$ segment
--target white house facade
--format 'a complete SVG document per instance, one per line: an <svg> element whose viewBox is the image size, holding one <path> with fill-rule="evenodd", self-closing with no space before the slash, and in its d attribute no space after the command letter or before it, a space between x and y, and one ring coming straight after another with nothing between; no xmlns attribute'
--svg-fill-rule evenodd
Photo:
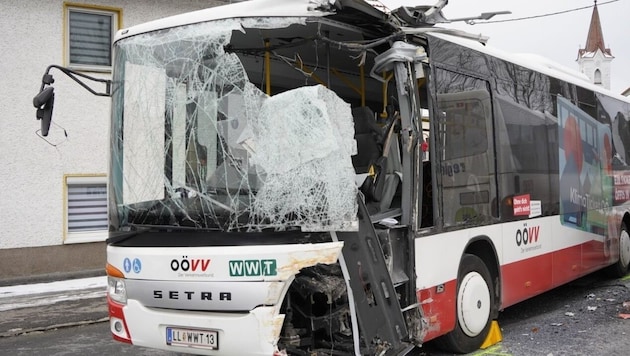
<svg viewBox="0 0 630 356"><path fill-rule="evenodd" d="M0 43L0 136L0 181L3 187L0 191L0 279L45 274L104 268L107 222L106 177L108 165L109 98L93 95L55 68L50 71L54 78L55 95L53 121L48 137L42 137L32 99L39 91L45 69L52 64L66 66L92 76L109 80L111 76L111 40L118 29L163 17L223 4L230 1L194 0L109 0L80 1L42 0L31 1L1 0L0 5L0 30L4 35ZM105 87L97 83L91 86L98 91L104 91Z"/></svg>

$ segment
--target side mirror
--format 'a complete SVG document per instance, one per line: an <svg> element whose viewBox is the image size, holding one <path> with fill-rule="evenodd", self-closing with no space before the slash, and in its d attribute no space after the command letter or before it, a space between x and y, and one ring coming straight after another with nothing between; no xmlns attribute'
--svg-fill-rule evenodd
<svg viewBox="0 0 630 356"><path fill-rule="evenodd" d="M33 105L37 108L36 117L39 120L41 120L41 133L44 137L48 135L51 122L52 118L53 107L54 101L54 88L49 86L43 90L33 98Z"/></svg>

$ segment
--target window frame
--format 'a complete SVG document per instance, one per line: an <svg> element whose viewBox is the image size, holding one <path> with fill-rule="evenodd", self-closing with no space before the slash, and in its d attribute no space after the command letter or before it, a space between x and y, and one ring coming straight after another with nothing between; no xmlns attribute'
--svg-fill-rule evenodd
<svg viewBox="0 0 630 356"><path fill-rule="evenodd" d="M64 62L66 66L72 69L77 70L95 72L112 72L113 50L113 43L114 37L117 31L122 28L122 9L113 7L85 4L64 2L63 6L64 46ZM70 56L70 12L77 12L100 15L105 15L110 16L111 20L110 49L110 65L86 64L72 63Z"/></svg>
<svg viewBox="0 0 630 356"><path fill-rule="evenodd" d="M68 174L64 175L63 190L63 244L88 243L105 241L108 236L108 229L83 231L69 231L69 209L68 196L71 185L88 184L103 184L106 192L108 188L107 174ZM108 205L108 199L106 195L105 201ZM107 214L109 209L106 206L105 210ZM106 222L108 221L106 217Z"/></svg>

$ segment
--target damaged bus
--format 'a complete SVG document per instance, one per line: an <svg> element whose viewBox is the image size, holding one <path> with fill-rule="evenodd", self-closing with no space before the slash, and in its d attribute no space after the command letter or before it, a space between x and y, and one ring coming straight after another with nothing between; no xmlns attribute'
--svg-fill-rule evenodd
<svg viewBox="0 0 630 356"><path fill-rule="evenodd" d="M108 305L111 333L116 341L176 352L209 355L402 355L430 340L453 352L464 353L479 349L502 309L604 267L618 275L627 274L630 261L630 172L629 101L546 62L510 55L486 46L484 37L439 27L445 0L435 6L405 7L385 13L360 0L253 0L175 16L120 30L115 37L112 80L98 80L68 68L49 66L34 104L45 136L51 121L54 96L50 70L61 70L95 94L111 97L110 154L108 182L109 236L107 246ZM428 160L423 160L423 120L428 120ZM106 86L102 93L91 88L94 84Z"/></svg>

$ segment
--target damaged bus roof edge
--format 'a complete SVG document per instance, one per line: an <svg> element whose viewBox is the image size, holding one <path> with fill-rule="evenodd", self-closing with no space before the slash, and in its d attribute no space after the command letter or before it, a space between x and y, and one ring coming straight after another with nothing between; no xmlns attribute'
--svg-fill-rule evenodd
<svg viewBox="0 0 630 356"><path fill-rule="evenodd" d="M293 17L304 18L308 17L312 18L328 16L333 14L337 3L342 4L337 0L253 0L212 7L205 9L177 15L145 23L119 30L116 35L115 41L128 37L157 30L187 25L196 23L226 19L238 18L275 17Z"/></svg>

